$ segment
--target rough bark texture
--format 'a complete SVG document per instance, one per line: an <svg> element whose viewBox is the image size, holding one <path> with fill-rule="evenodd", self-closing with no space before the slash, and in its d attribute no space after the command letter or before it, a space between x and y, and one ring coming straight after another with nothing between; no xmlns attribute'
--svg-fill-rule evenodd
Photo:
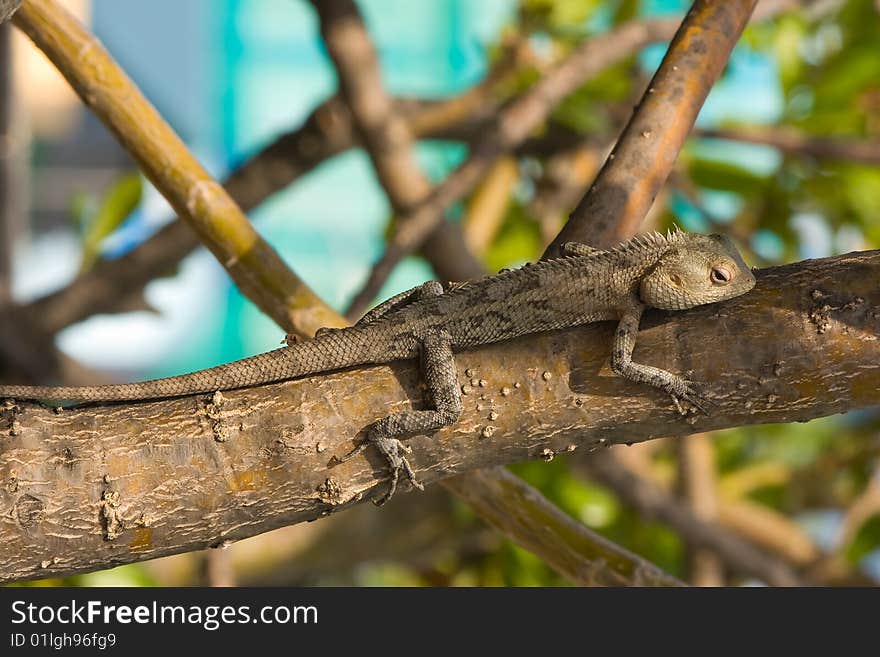
<svg viewBox="0 0 880 657"><path fill-rule="evenodd" d="M0 0L0 23L7 21L21 5L21 0Z"/></svg>
<svg viewBox="0 0 880 657"><path fill-rule="evenodd" d="M58 411L27 403L0 410L0 580L7 581L76 573L220 544L286 525L320 517L384 490L385 463L373 453L334 467L331 457L349 452L357 432L382 415L424 403L416 363L396 363L216 395L140 404L95 406ZM461 422L432 436L411 438L414 468L425 484L468 470L607 445L757 423L798 421L880 404L880 252L872 251L774 268L760 273L757 288L739 299L682 313L647 315L634 358L679 373L693 368L693 378L704 382L718 406L709 417L680 418L665 395L614 376L608 368L611 323L531 336L460 355L457 360L461 382L468 381Z"/></svg>

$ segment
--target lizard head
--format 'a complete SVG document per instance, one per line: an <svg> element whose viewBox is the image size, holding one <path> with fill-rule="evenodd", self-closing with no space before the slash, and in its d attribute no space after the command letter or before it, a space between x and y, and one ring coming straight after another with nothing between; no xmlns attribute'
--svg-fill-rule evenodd
<svg viewBox="0 0 880 657"><path fill-rule="evenodd" d="M669 247L650 271L641 281L639 295L642 301L652 307L668 310L681 310L733 298L749 291L755 286L755 277L743 260L738 250L729 238L717 234L707 235L680 233L669 241Z"/></svg>

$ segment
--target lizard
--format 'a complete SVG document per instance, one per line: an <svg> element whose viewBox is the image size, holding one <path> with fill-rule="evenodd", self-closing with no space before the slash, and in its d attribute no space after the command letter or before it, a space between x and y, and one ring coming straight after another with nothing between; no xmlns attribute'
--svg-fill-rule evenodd
<svg viewBox="0 0 880 657"><path fill-rule="evenodd" d="M606 251L573 241L563 245L560 256L472 281L446 285L432 280L380 303L349 328L320 329L314 338L251 357L196 372L143 382L81 387L0 385L0 399L94 402L155 400L256 386L356 366L419 358L431 410L406 410L388 415L366 427L363 440L348 454L334 459L342 463L372 445L385 459L391 474L387 493L375 501L380 506L394 495L402 473L414 488L423 489L406 457L412 450L400 438L434 432L457 421L463 407L453 354L525 335L602 321L617 320L610 357L611 371L629 380L660 388L670 395L679 414L689 413L682 401L705 413L708 401L695 383L671 372L632 361L641 316L647 307L676 311L729 299L750 291L756 279L733 243L726 236L689 233L677 229L666 234L643 234Z"/></svg>

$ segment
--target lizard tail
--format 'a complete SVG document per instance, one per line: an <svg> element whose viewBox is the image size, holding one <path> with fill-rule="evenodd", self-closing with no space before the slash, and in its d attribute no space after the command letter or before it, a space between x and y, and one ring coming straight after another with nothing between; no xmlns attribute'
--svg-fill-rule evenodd
<svg viewBox="0 0 880 657"><path fill-rule="evenodd" d="M200 371L165 378L133 383L92 386L46 386L0 385L0 399L71 401L81 402L143 400L175 397L248 387L281 381L311 374L375 362L381 358L381 347L369 338L368 332L360 329L347 329L328 333L318 338Z"/></svg>

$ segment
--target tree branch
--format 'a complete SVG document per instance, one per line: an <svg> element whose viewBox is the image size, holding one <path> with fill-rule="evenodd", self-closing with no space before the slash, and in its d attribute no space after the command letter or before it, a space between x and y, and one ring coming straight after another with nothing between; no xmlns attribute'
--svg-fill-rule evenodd
<svg viewBox="0 0 880 657"><path fill-rule="evenodd" d="M364 368L227 393L147 403L85 407L58 411L31 404L3 409L0 423L7 433L0 459L0 579L8 581L81 572L201 548L325 515L384 490L385 462L371 453L333 467L330 457L348 452L357 433L380 415L421 404L420 376L414 362ZM710 416L680 418L664 394L614 377L607 366L612 327L609 323L526 337L463 354L457 359L462 381L465 367L488 384L467 389L461 421L431 437L411 438L418 478L427 483L463 472L567 451L750 424L799 421L880 404L880 326L879 251L804 262L758 272L758 286L746 296L680 313L648 313L634 358L678 373L693 369L693 379L708 382L707 394L719 405Z"/></svg>
<svg viewBox="0 0 880 657"><path fill-rule="evenodd" d="M650 43L668 38L679 24L676 19L652 19L633 21L586 41L525 93L499 112L492 124L472 147L470 156L437 187L428 198L405 216L400 217L397 230L383 255L373 268L366 282L352 301L347 312L349 316L362 313L371 303L394 268L403 258L415 251L441 222L444 212L473 189L499 155L515 149L542 123L563 99L606 68L632 55Z"/></svg>
<svg viewBox="0 0 880 657"><path fill-rule="evenodd" d="M743 126L714 129L699 129L694 131L694 137L720 139L766 145L777 149L786 154L875 165L880 164L880 140L861 138L829 137L813 137L793 128L782 126L761 127L757 126Z"/></svg>
<svg viewBox="0 0 880 657"><path fill-rule="evenodd" d="M549 565L575 583L587 586L685 586L683 582L669 575L651 563L595 533L557 508L538 491L502 467L477 470L466 477L459 476L446 481L447 486L479 513L480 517L527 549L546 560Z"/></svg>
<svg viewBox="0 0 880 657"><path fill-rule="evenodd" d="M16 11L21 6L21 0L0 0L0 25L8 20L9 20Z"/></svg>
<svg viewBox="0 0 880 657"><path fill-rule="evenodd" d="M385 91L376 53L359 12L352 0L312 0L312 4L319 17L321 34L337 73L341 95L348 105L357 131L395 213L404 213L424 199L430 191L431 184L419 168L414 155L414 143L406 121L395 109L393 100Z"/></svg>
<svg viewBox="0 0 880 657"><path fill-rule="evenodd" d="M183 143L97 40L54 0L26 0L12 20L46 54L82 99L111 131L126 150L137 160L145 174L217 258L244 293L287 331L307 335L322 326L340 326L339 317L316 296L286 265L274 249L259 236L237 205L191 154Z"/></svg>
<svg viewBox="0 0 880 657"><path fill-rule="evenodd" d="M466 475L449 480L449 489L457 496L472 504L477 514L499 528L516 542L534 552L565 575L582 584L611 583L615 584L653 582L668 585L674 580L652 566L589 531L570 519L535 490L500 468ZM432 189L430 183L419 168L414 156L414 144L404 117L396 111L393 101L384 90L377 56L359 11L352 0L312 0L320 19L321 32L338 75L341 94L349 105L355 126L395 212L405 213L424 199ZM467 278L482 275L481 268ZM498 521L500 516L507 518L505 522Z"/></svg>
<svg viewBox="0 0 880 657"><path fill-rule="evenodd" d="M715 523L718 513L717 488L713 445L710 434L681 437L677 445L678 479L680 496L696 517L704 522ZM713 551L697 548L688 552L689 574L688 581L697 586L722 586L724 581L723 563Z"/></svg>
<svg viewBox="0 0 880 657"><path fill-rule="evenodd" d="M635 233L667 177L706 97L723 69L758 0L732 0L728 2L696 0L679 28L658 70L649 84L641 101L590 189L572 213L569 221L544 255L560 254L562 245L568 241L577 241L604 248L626 240Z"/></svg>
<svg viewBox="0 0 880 657"><path fill-rule="evenodd" d="M588 460L585 464L590 475L610 488L626 502L636 508L640 514L656 519L669 525L691 546L711 550L740 572L757 577L770 584L778 586L791 586L808 584L785 561L756 547L720 525L702 520L689 508L679 503L660 487L630 471L608 452Z"/></svg>
<svg viewBox="0 0 880 657"><path fill-rule="evenodd" d="M430 195L432 185L416 163L413 136L401 105L388 95L383 86L377 56L358 9L351 0L314 0L313 4L320 18L321 32L338 75L341 95L348 105L356 132L371 160L395 214L404 215ZM447 227L445 241L443 236L424 246L430 255L444 247L449 239L455 239L456 258L438 257L431 259L436 263L459 262L458 266L447 272L469 278L482 275L482 268L466 247L459 227ZM467 96L446 113L455 115L472 103L471 96ZM437 112L427 118L426 123L435 125L442 121ZM360 316L349 313L348 320L355 320ZM437 268L441 271L450 265L440 264Z"/></svg>

